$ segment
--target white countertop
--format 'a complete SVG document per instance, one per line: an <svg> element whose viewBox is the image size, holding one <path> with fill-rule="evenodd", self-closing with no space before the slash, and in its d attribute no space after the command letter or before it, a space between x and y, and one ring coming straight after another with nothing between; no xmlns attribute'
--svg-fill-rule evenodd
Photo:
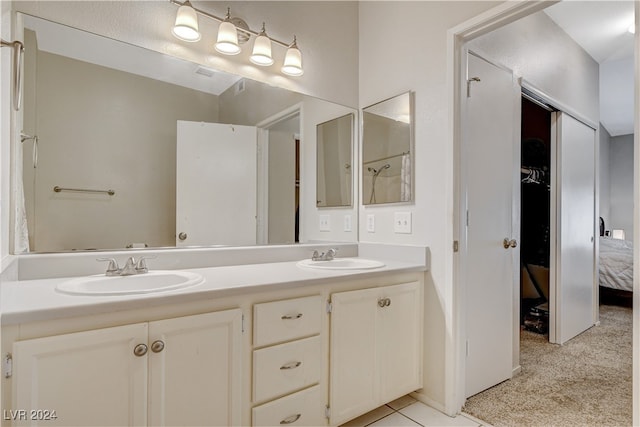
<svg viewBox="0 0 640 427"><path fill-rule="evenodd" d="M178 290L135 295L117 296L87 296L63 294L54 290L58 284L70 279L71 277L10 281L3 282L0 288L0 311L2 324L6 325L66 318L170 304L182 303L262 291L292 288L314 284L318 284L338 278L353 279L372 277L384 273L418 272L428 270L424 263L378 259L386 265L380 268L365 270L323 270L299 267L294 261L187 269L182 270L201 274L206 279L203 284Z"/></svg>

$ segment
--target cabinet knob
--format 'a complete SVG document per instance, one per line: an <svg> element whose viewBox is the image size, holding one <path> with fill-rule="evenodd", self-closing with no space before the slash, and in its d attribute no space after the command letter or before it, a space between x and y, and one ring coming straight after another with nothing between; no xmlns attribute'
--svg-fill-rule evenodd
<svg viewBox="0 0 640 427"><path fill-rule="evenodd" d="M301 417L301 414L299 412L298 414L292 415L286 418L281 421L280 422L281 425L286 425L294 423Z"/></svg>
<svg viewBox="0 0 640 427"><path fill-rule="evenodd" d="M180 232L178 235L179 240L183 241L187 239L187 233L183 232Z"/></svg>
<svg viewBox="0 0 640 427"><path fill-rule="evenodd" d="M147 349L147 345L143 344L139 344L135 346L133 351L134 355L138 356L139 357L143 356L147 353L148 347Z"/></svg>
<svg viewBox="0 0 640 427"><path fill-rule="evenodd" d="M378 306L382 308L387 307L391 305L391 301L390 298L382 298L378 299Z"/></svg>
<svg viewBox="0 0 640 427"><path fill-rule="evenodd" d="M155 353L157 353L161 352L165 348L165 344L164 342L160 340L157 340L153 342L151 346L151 350Z"/></svg>

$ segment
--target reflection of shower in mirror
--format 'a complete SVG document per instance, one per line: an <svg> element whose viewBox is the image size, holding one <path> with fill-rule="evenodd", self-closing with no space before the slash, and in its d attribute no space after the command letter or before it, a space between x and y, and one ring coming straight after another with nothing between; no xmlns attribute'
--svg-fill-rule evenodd
<svg viewBox="0 0 640 427"><path fill-rule="evenodd" d="M370 167L366 169L373 174L372 187L369 203L376 203L375 188L375 186L376 180L378 176L382 171L390 168L391 167L389 163L388 163L377 169Z"/></svg>

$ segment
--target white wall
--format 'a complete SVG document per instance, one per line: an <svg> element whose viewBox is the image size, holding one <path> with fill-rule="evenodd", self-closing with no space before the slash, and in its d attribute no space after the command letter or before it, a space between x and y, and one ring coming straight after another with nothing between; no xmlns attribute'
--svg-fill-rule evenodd
<svg viewBox="0 0 640 427"><path fill-rule="evenodd" d="M217 55L213 49L218 26L218 22L200 17L201 41L194 43L181 42L170 33L175 21L177 6L165 0L152 1L14 1L13 6L16 10L120 40L260 81L347 105L356 106L358 101L358 44L358 4L351 1L288 1L282 2L272 1L194 2L195 6L222 17L229 6L233 15L244 19L252 29L259 30L265 21L268 35L284 42L291 42L295 34L303 56L304 76L296 78L287 77L279 72L286 49L278 45L273 45L273 53L276 63L270 67L256 67L249 62L250 48L246 45L241 54L234 56Z"/></svg>
<svg viewBox="0 0 640 427"><path fill-rule="evenodd" d="M634 166L634 147L633 134L611 138L610 149L610 221L607 225L607 229L624 229L626 240L633 240L633 211L634 197L633 188Z"/></svg>
<svg viewBox="0 0 640 427"><path fill-rule="evenodd" d="M180 120L215 122L218 116L218 98L213 95L41 51L37 54L36 82L38 102L36 106L25 103L25 116L31 111L36 118L33 128L24 127L25 132L39 137L37 178L35 190L25 186L26 199L35 198L35 225L29 232L33 236L31 250L52 251L97 248L123 248L132 243L145 243L152 247L172 246L175 242L176 122ZM115 196L60 193L52 193L53 185L64 187L115 190ZM25 170L35 170L28 166L32 155L25 153Z"/></svg>
<svg viewBox="0 0 640 427"><path fill-rule="evenodd" d="M618 136L634 133L633 123L634 123L633 111L634 63L634 57L624 59L604 62L600 66L600 105L601 123L612 136Z"/></svg>
<svg viewBox="0 0 640 427"><path fill-rule="evenodd" d="M609 230L611 229L611 217L610 213L611 209L611 201L610 194L611 188L610 163L611 137L605 128L601 125L600 127L599 140L599 216L602 217L605 223L605 228Z"/></svg>
<svg viewBox="0 0 640 427"><path fill-rule="evenodd" d="M445 378L452 380L453 355L446 354L444 350L452 345L453 335L452 311L453 297L452 279L453 265L452 241L453 231L453 148L448 142L448 118L450 103L447 90L447 30L452 27L498 4L500 2L449 2L443 1L413 2L361 2L360 7L360 106L364 107L408 91L415 91L415 202L410 204L360 207L360 218L365 218L367 214L375 214L376 233L367 233L365 221L360 221L360 241L416 244L429 246L431 253L431 270L427 274L425 284L425 359L423 399L444 410L444 401L451 401L453 390L445 386ZM412 212L413 234L393 234L393 214L396 210Z"/></svg>
<svg viewBox="0 0 640 427"><path fill-rule="evenodd" d="M589 55L543 12L538 12L476 39L470 43L470 47L489 59L514 71L515 75L523 77L526 81L558 102L560 106L568 106L574 112L596 124L599 122L599 64Z"/></svg>

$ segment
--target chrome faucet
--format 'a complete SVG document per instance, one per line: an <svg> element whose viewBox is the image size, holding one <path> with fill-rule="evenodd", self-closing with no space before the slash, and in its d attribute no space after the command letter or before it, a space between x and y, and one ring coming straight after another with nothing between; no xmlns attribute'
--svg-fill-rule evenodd
<svg viewBox="0 0 640 427"><path fill-rule="evenodd" d="M338 250L337 248L331 248L326 252L327 253L323 252L320 253L316 250L315 249L312 255L312 261L328 261L333 260Z"/></svg>
<svg viewBox="0 0 640 427"><path fill-rule="evenodd" d="M138 261L132 256L127 259L124 267L120 268L117 262L114 258L98 258L97 261L104 261L109 262L105 275L108 276L126 276L146 273L149 271L146 265L146 260L156 258L156 256L151 256L141 257Z"/></svg>

